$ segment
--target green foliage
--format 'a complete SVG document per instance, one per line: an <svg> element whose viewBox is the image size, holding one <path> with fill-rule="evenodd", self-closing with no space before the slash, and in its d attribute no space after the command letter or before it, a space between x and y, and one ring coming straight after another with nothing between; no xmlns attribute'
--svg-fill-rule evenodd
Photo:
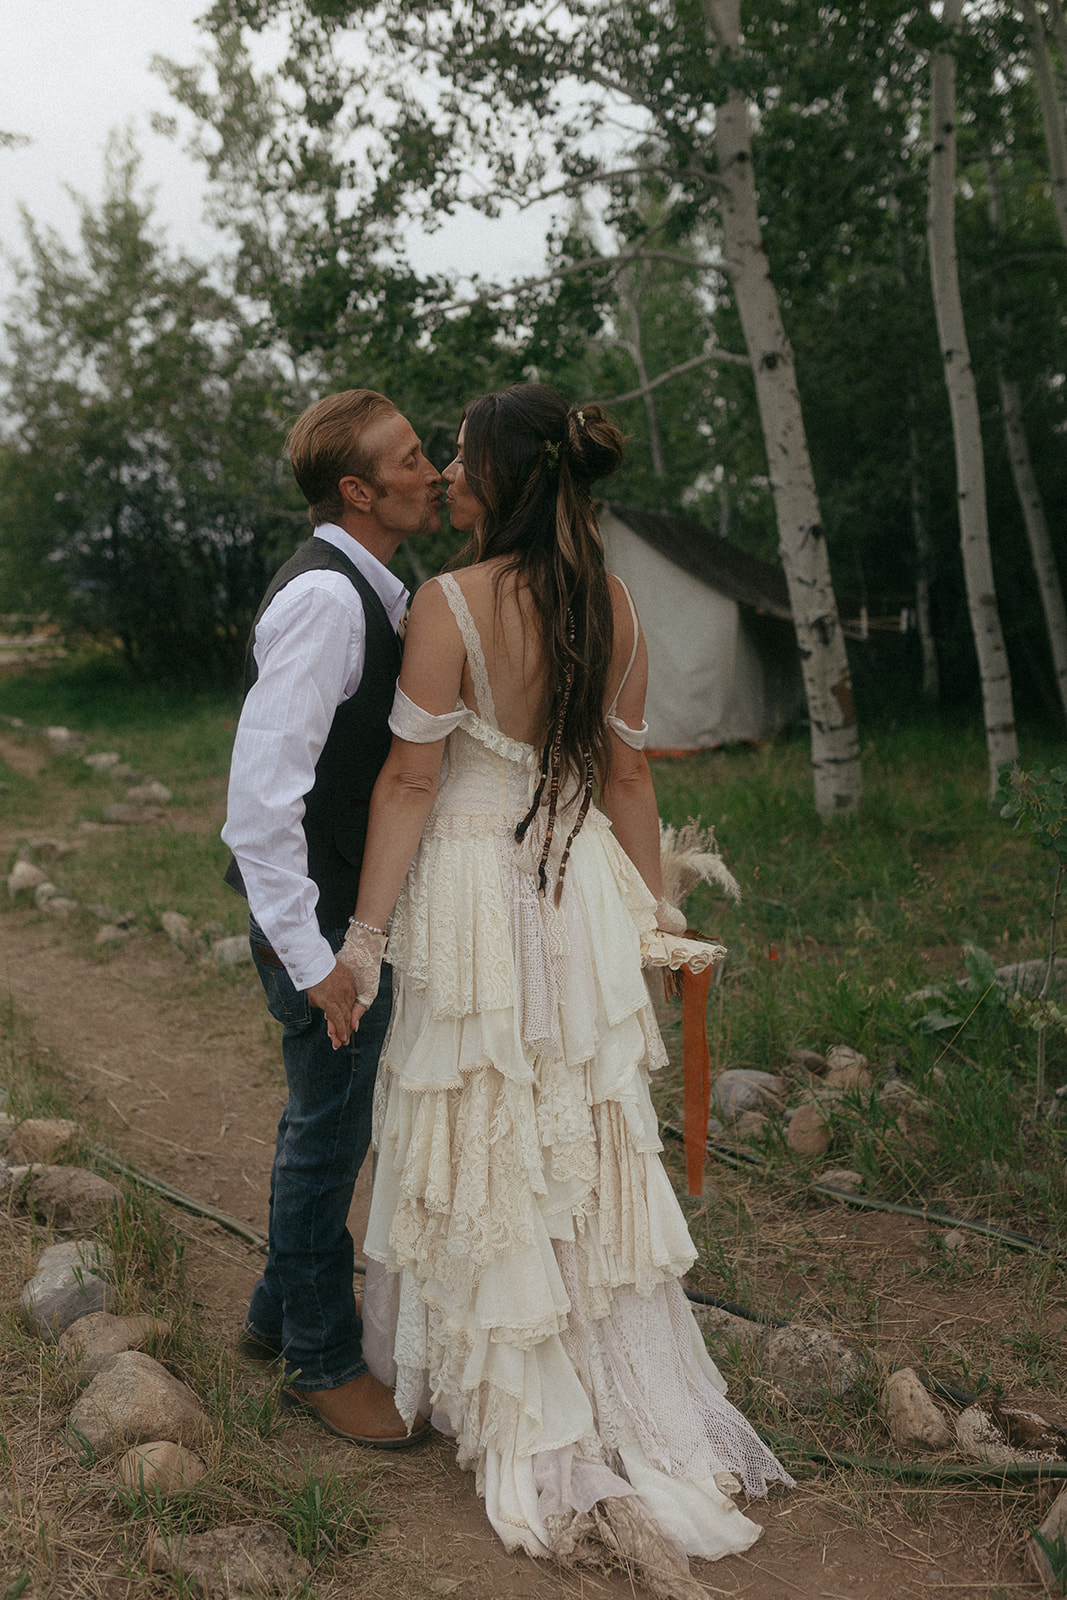
<svg viewBox="0 0 1067 1600"><path fill-rule="evenodd" d="M353 1555L365 1546L373 1533L374 1523L366 1484L316 1469L311 1462L301 1457L299 1475L288 1481L272 1479L272 1488L279 1498L273 1515L287 1532L291 1544L298 1554L314 1562L329 1556Z"/></svg>
<svg viewBox="0 0 1067 1600"><path fill-rule="evenodd" d="M207 269L168 255L152 231L150 207L137 197L137 158L118 146L110 154L104 199L97 209L82 201L79 253L26 220L27 262L20 267L20 289L5 329L10 353L3 364L12 428L0 462L0 574L10 607L48 608L72 626L118 640L129 666L147 678L191 684L235 674L265 577L300 536L299 498L279 454L290 401L270 360L248 349L239 307L215 286Z"/></svg>
<svg viewBox="0 0 1067 1600"><path fill-rule="evenodd" d="M1000 805L1000 815L1020 827L1025 821L1029 833L1044 849L1052 852L1061 866L1067 866L1067 766L1058 766L1047 772L1041 765L1027 771L1017 766L1002 768L996 798Z"/></svg>

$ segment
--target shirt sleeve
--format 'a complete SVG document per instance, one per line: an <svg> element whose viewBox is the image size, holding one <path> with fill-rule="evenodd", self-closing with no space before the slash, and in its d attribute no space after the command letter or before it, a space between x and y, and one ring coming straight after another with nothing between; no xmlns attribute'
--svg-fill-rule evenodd
<svg viewBox="0 0 1067 1600"><path fill-rule="evenodd" d="M307 847L303 831L304 797L314 784L314 772L338 706L355 692L362 675L365 650L365 626L360 596L346 577L325 571L296 578L273 599L257 626L253 648L259 676L245 699L235 739L229 784L227 820L222 835L240 867L252 913L298 989L308 989L332 972L335 957L316 920L318 890L307 873Z"/></svg>

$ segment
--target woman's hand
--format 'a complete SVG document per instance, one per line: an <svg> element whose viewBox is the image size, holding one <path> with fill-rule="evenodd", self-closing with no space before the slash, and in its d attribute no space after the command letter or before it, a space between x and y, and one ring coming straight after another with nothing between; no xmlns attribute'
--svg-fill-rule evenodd
<svg viewBox="0 0 1067 1600"><path fill-rule="evenodd" d="M380 980L380 971L387 941L386 933L353 920L337 958L352 975L355 987L355 1000L364 1010L370 1007L377 994ZM357 1015L353 1012L353 1025L357 1027L362 1011Z"/></svg>
<svg viewBox="0 0 1067 1600"><path fill-rule="evenodd" d="M677 936L684 936L687 928L687 920L681 910L673 906L665 898L661 898L657 901L656 912L656 924L658 929L665 933Z"/></svg>

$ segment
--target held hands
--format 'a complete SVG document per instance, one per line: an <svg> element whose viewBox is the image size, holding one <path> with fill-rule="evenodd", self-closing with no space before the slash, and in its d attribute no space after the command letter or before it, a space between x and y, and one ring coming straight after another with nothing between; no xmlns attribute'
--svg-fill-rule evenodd
<svg viewBox="0 0 1067 1600"><path fill-rule="evenodd" d="M387 941L387 933L352 920L337 960L348 970L354 980L355 996L360 1016L372 1003L378 992L381 966ZM358 1016L355 1021L358 1027Z"/></svg>
<svg viewBox="0 0 1067 1600"><path fill-rule="evenodd" d="M356 997L352 974L338 961L326 978L306 991L308 998L313 1005L325 1013L328 1033L335 1050L348 1043L352 1029L353 1011L356 1004Z"/></svg>
<svg viewBox="0 0 1067 1600"><path fill-rule="evenodd" d="M685 936L687 928L687 920L681 910L674 906L664 898L657 900L656 911L656 926L662 932L677 936Z"/></svg>

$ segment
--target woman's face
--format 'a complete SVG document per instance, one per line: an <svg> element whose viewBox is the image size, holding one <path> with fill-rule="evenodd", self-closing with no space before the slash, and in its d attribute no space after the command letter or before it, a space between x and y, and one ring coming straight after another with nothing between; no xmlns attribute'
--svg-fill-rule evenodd
<svg viewBox="0 0 1067 1600"><path fill-rule="evenodd" d="M465 423L459 430L456 455L452 462L445 468L442 475L449 487L445 499L453 529L460 532L470 532L474 530L484 515L484 507L467 486L463 458Z"/></svg>

